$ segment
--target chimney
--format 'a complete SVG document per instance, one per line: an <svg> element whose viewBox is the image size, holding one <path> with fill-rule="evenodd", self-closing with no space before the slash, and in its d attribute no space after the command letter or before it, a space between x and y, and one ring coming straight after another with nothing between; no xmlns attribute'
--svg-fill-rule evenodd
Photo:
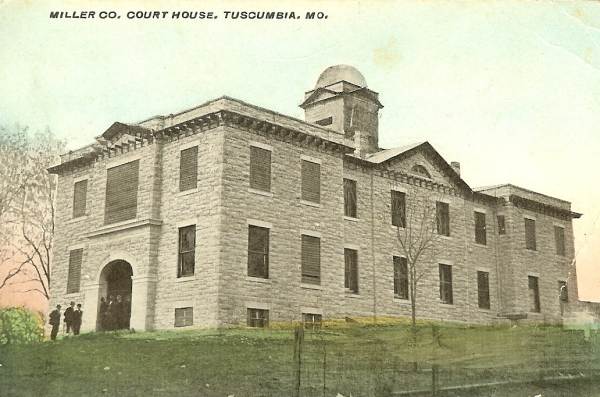
<svg viewBox="0 0 600 397"><path fill-rule="evenodd" d="M456 161L452 161L450 165L459 176L460 176L461 172L460 165L460 163Z"/></svg>

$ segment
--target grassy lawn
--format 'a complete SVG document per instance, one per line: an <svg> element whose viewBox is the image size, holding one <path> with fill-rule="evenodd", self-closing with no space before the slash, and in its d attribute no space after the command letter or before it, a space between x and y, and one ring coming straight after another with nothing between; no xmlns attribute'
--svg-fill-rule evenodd
<svg viewBox="0 0 600 397"><path fill-rule="evenodd" d="M580 332L563 330L557 327L525 327L505 328L440 325L435 332L431 325L420 325L416 347L412 347L410 328L404 325L371 326L353 325L325 327L322 331L306 331L302 345L301 396L335 396L338 392L345 396L388 396L400 391L431 388L432 366L436 366L439 387L509 380L531 382L512 387L507 386L470 393L445 392L439 395L533 396L543 390L543 396L595 396L600 387L597 381L585 379L581 376L600 373L600 335L595 334L587 341ZM294 362L294 331L288 330L227 329L134 333L89 334L31 345L0 346L0 396L224 396L293 396L297 366ZM571 376L579 380L552 384L542 378Z"/></svg>

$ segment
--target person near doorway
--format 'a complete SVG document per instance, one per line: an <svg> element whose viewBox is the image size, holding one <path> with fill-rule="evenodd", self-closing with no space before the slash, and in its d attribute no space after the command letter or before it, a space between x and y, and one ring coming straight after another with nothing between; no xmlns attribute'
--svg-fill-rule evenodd
<svg viewBox="0 0 600 397"><path fill-rule="evenodd" d="M73 318L73 314L75 307L75 302L71 301L69 307L65 310L64 315L64 322L66 325L66 333L68 334L71 332L72 328Z"/></svg>
<svg viewBox="0 0 600 397"><path fill-rule="evenodd" d="M108 322L107 317L108 305L105 298L101 297L99 312L100 326L100 330L105 331L103 330L107 330Z"/></svg>
<svg viewBox="0 0 600 397"><path fill-rule="evenodd" d="M130 327L131 307L131 297L130 295L126 295L124 299L124 327L127 329L131 328Z"/></svg>
<svg viewBox="0 0 600 397"><path fill-rule="evenodd" d="M51 340L55 342L57 336L60 324L61 316L61 305L57 305L55 309L50 313L49 318L49 323L52 327L51 334Z"/></svg>
<svg viewBox="0 0 600 397"><path fill-rule="evenodd" d="M81 304L77 304L77 306L73 313L73 323L72 321L73 327L73 331L74 335L79 335L81 325L82 321L82 315Z"/></svg>
<svg viewBox="0 0 600 397"><path fill-rule="evenodd" d="M115 317L116 329L121 329L125 328L124 316L125 312L124 307L124 303L122 299L121 295L117 295L115 306Z"/></svg>
<svg viewBox="0 0 600 397"><path fill-rule="evenodd" d="M106 330L110 331L115 329L115 303L113 295L109 295L107 304L106 315Z"/></svg>

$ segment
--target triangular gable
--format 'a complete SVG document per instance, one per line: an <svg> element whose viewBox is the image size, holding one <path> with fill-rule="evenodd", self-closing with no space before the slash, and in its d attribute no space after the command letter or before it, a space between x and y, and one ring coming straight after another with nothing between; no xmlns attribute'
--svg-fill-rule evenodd
<svg viewBox="0 0 600 397"><path fill-rule="evenodd" d="M341 93L325 88L319 87L312 92L304 101L303 103L299 105L302 109L309 104L315 102L326 99L328 99L340 94Z"/></svg>
<svg viewBox="0 0 600 397"><path fill-rule="evenodd" d="M350 95L349 94L362 96L374 102L381 108L383 107L378 98L378 94L372 91L365 87L353 89L348 91L336 91L326 88L319 87L312 92L304 101L303 103L299 105L302 108L306 108L310 104L323 100L329 99L338 96Z"/></svg>
<svg viewBox="0 0 600 397"><path fill-rule="evenodd" d="M367 161L387 166L388 169L411 173L421 177L423 175L418 172L413 170L413 166L424 166L433 180L444 181L453 184L471 194L473 191L454 169L433 147L429 142L424 142L417 144L409 145L404 147L384 150L373 154L366 159Z"/></svg>
<svg viewBox="0 0 600 397"><path fill-rule="evenodd" d="M148 129L140 126L135 125L131 125L119 122L115 122L100 136L105 140L114 143L121 140L125 135L132 138L145 136L152 131Z"/></svg>

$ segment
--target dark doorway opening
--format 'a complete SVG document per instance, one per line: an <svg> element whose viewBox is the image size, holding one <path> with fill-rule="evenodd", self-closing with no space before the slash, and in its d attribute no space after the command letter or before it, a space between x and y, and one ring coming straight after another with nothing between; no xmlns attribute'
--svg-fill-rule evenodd
<svg viewBox="0 0 600 397"><path fill-rule="evenodd" d="M132 266L127 262L122 260L119 260L108 263L101 273L100 280L100 299L98 315L98 330L108 331L124 329L129 329L130 325L132 288Z"/></svg>

